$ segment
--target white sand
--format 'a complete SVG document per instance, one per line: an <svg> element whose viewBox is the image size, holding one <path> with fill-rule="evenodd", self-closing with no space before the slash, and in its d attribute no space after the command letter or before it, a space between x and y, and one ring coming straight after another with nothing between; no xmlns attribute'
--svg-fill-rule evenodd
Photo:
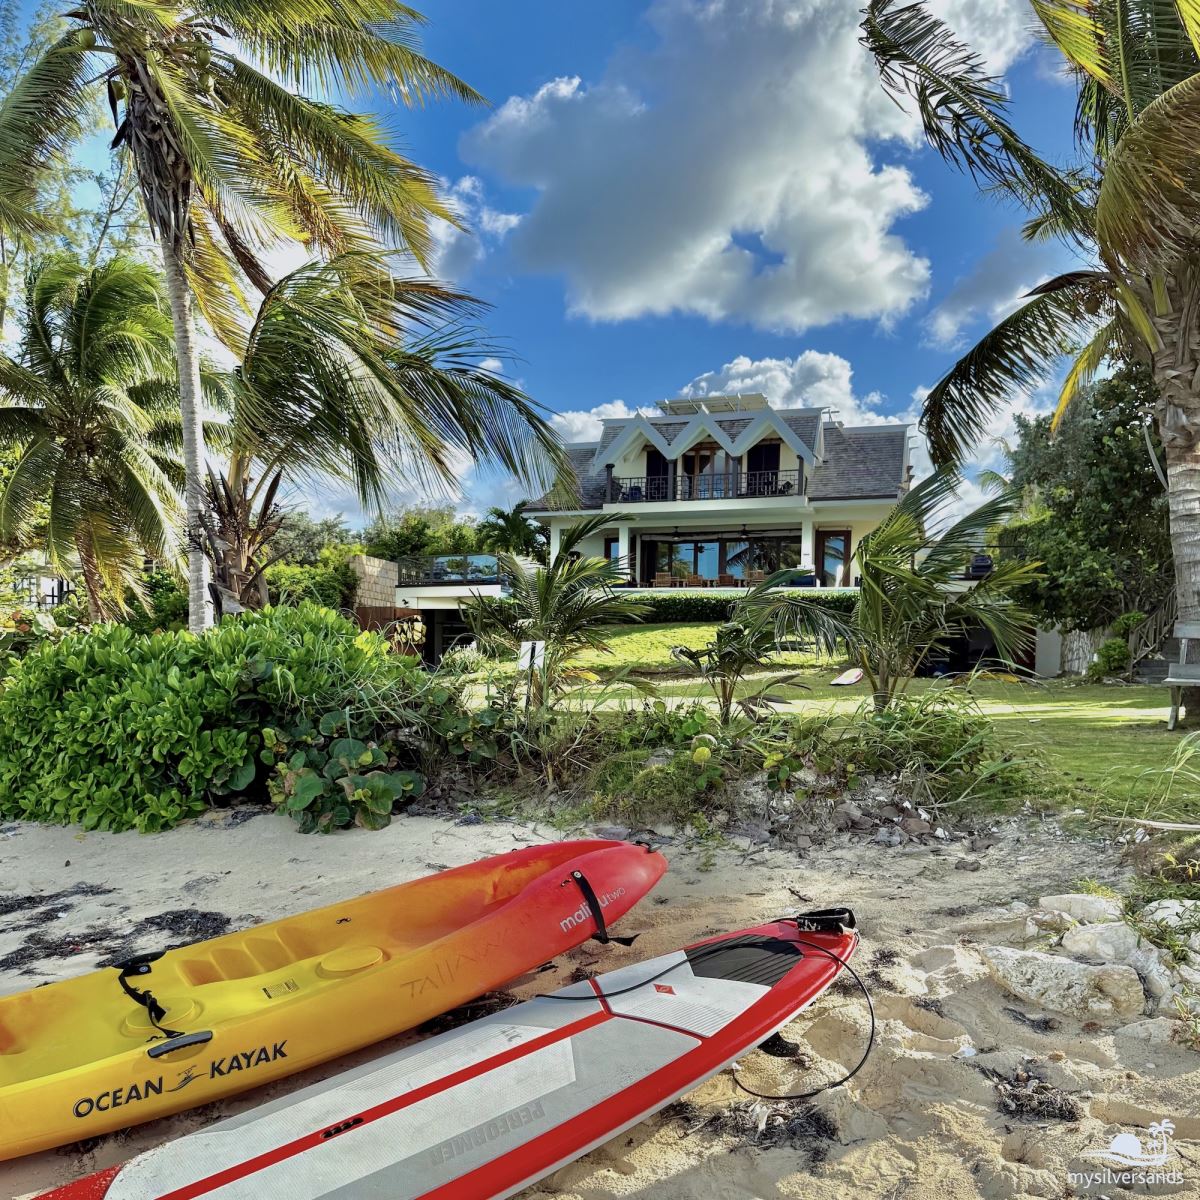
<svg viewBox="0 0 1200 1200"><path fill-rule="evenodd" d="M880 1020L878 1044L868 1066L849 1086L824 1094L818 1105L837 1127L835 1136L802 1136L766 1149L747 1136L716 1132L708 1122L734 1112L765 1123L768 1136L787 1106L750 1107L727 1073L697 1089L685 1114L650 1120L534 1188L527 1195L582 1200L621 1196L660 1200L797 1197L806 1200L951 1200L1092 1195L1069 1187L1066 1172L1088 1163L1077 1156L1123 1130L1145 1135L1148 1124L1166 1117L1177 1126L1170 1165L1185 1178L1153 1193L1200 1198L1200 1054L1176 1045L1156 1045L1063 1018L1057 1032L1041 1034L1004 1013L1007 1008L1038 1016L986 978L973 943L1019 941L1019 925L1000 910L1008 902L1066 890L1080 877L1112 874L1111 851L1065 837L1052 825L1011 823L974 873L954 869L966 852L955 846L885 848L839 835L831 846L798 856L774 850L720 850L708 871L697 853L666 847L673 868L654 895L622 923L625 931L646 931L632 950L585 945L558 962L560 977L581 966L602 970L685 943L709 931L738 927L800 908L846 903L857 911L864 938L857 965L870 974ZM61 915L33 928L38 937L81 937L97 946L71 957L39 960L36 974L0 973L0 993L89 970L103 952L100 929L118 943L140 919L186 908L224 913L238 926L274 918L559 834L518 824L459 826L432 818L399 819L387 831L304 838L283 818L259 816L237 826L207 820L152 837L102 835L23 825L0 828L0 896L60 892L86 883L115 889L106 895L72 895L54 902ZM342 1068L346 1060L229 1101L115 1135L88 1149L72 1147L0 1165L0 1197L32 1195ZM788 1030L812 1058L810 1071L756 1053L745 1058L744 1079L758 1090L800 1090L856 1062L865 1032L865 1008L853 995L830 994ZM1005 1074L1027 1068L1076 1098L1082 1118L1021 1121L1000 1111L995 1088L980 1066ZM29 938L28 911L0 919L0 961ZM514 984L518 996L546 989L555 979L544 974ZM403 1043L403 1037L350 1058L355 1063ZM151 930L138 944L143 950L170 939ZM897 951L898 961L872 965L880 951Z"/></svg>

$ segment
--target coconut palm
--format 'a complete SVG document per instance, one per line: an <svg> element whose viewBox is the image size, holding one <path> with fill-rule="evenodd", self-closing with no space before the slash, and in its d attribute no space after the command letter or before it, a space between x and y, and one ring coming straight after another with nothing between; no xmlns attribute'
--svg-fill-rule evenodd
<svg viewBox="0 0 1200 1200"><path fill-rule="evenodd" d="M211 518L205 517L208 547L221 567L219 583L243 604L258 606L265 549L283 516L274 500L282 484L334 479L350 483L363 507L378 510L394 480L452 486L467 460L492 462L524 479L549 487L566 462L559 438L522 391L477 364L493 350L469 324L484 306L466 295L433 281L392 275L387 255L351 251L325 263L313 262L285 276L266 293L248 335L243 361L228 385L232 451L224 479L210 473Z"/></svg>
<svg viewBox="0 0 1200 1200"><path fill-rule="evenodd" d="M93 621L108 617L124 606L124 595L147 557L172 558L176 552L177 488L183 479L178 454L180 435L171 317L158 273L144 263L121 257L93 269L66 255L34 262L26 275L20 339L12 354L0 353L0 445L19 447L18 459L0 494L0 537L18 536L37 517L45 517L45 544L50 564L63 570L78 559Z"/></svg>
<svg viewBox="0 0 1200 1200"><path fill-rule="evenodd" d="M453 219L439 198L433 177L387 147L378 121L305 94L358 93L378 87L405 104L448 93L475 102L476 92L414 50L421 14L393 0L90 0L68 14L72 24L24 73L0 106L0 225L18 232L39 226L35 192L40 178L83 129L88 105L97 88L106 90L116 128L114 145L129 147L151 230L161 249L174 330L184 431L190 627L200 631L210 619L201 529L205 498L205 450L201 412L196 310L232 348L244 342L237 318L244 279L265 293L273 283L263 253L297 241L324 255L340 253L386 240L425 262L431 249L430 216Z"/></svg>
<svg viewBox="0 0 1200 1200"><path fill-rule="evenodd" d="M1009 124L1007 92L970 50L921 3L871 0L865 11L863 42L876 56L885 88L901 105L914 104L930 143L946 161L967 172L989 190L1013 197L1028 213L1028 239L1061 238L1081 255L1080 268L1045 281L950 369L925 400L923 422L937 464L957 463L983 434L990 419L1013 394L1040 383L1063 355L1074 356L1059 397L1056 423L1082 386L1110 359L1135 359L1151 364L1159 395L1156 417L1166 455L1171 529L1180 613L1188 620L1200 619L1200 387L1200 159L1195 149L1200 130L1200 0L1030 0L1031 14L1063 56L1078 85L1075 130L1079 161L1060 169L1041 159Z"/></svg>
<svg viewBox="0 0 1200 1200"><path fill-rule="evenodd" d="M566 665L570 658L584 649L607 651L606 626L642 617L649 608L616 588L626 580L619 566L605 558L580 554L579 545L622 517L600 513L564 529L557 554L546 567L506 552L498 556L500 572L509 583L510 594L501 598L476 594L459 606L480 650L486 653L516 657L524 642L544 642L545 660L536 673L540 685L536 694L543 705L573 674Z"/></svg>
<svg viewBox="0 0 1200 1200"><path fill-rule="evenodd" d="M525 514L530 506L529 500L520 500L510 510L497 506L490 507L478 527L481 544L485 549L510 553L540 560L544 558L546 550L546 539L541 527Z"/></svg>

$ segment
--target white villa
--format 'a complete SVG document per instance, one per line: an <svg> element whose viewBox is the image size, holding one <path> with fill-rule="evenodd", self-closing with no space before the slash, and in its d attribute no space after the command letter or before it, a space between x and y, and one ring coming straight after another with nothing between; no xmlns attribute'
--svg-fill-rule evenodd
<svg viewBox="0 0 1200 1200"><path fill-rule="evenodd" d="M739 587L778 570L792 569L797 586L854 587L851 563L856 542L878 524L908 487L911 479L908 426L898 424L846 427L820 409L775 409L759 393L664 401L659 414L606 420L598 442L568 446L579 484L574 501L555 506L545 497L533 504L529 514L549 527L551 556L565 527L597 511L613 513L613 526L580 550L621 562L632 585L647 587Z"/></svg>
<svg viewBox="0 0 1200 1200"><path fill-rule="evenodd" d="M598 441L567 445L577 478L574 497L541 497L528 512L549 528L551 555L557 553L563 528L598 512L612 514L612 524L579 550L620 562L630 587L702 589L745 587L778 570L790 570L793 585L823 588L856 587L852 561L858 541L876 527L910 485L909 426L898 424L846 427L821 408L772 409L760 393L664 401L657 414L605 420ZM434 661L466 631L458 611L460 601L473 593L499 595L504 587L492 555L467 555L392 564L373 559L379 598L368 603L383 604L394 583L395 608L388 613L420 615L427 629L427 653Z"/></svg>

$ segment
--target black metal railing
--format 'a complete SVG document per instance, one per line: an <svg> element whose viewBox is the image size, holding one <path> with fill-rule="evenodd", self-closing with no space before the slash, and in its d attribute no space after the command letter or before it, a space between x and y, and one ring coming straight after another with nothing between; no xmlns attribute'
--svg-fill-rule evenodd
<svg viewBox="0 0 1200 1200"><path fill-rule="evenodd" d="M684 474L634 477L613 477L606 489L606 502L622 504L674 501L765 498L803 495L804 475L802 469L790 469L704 474L696 476Z"/></svg>
<svg viewBox="0 0 1200 1200"><path fill-rule="evenodd" d="M470 584L485 584L501 582L497 557L491 554L467 554L424 557L412 557L399 560L397 582L402 585Z"/></svg>

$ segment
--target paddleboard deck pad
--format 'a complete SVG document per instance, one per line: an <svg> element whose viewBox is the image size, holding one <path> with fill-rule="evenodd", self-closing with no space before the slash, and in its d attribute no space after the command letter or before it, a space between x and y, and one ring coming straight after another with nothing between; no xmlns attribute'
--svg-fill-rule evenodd
<svg viewBox="0 0 1200 1200"><path fill-rule="evenodd" d="M620 1133L716 1073L781 1028L832 983L858 943L848 912L846 925L786 919L725 935L576 984L451 1030L145 1153L126 1164L46 1194L54 1200L250 1200L274 1195L299 1200L494 1200L513 1194Z"/></svg>

